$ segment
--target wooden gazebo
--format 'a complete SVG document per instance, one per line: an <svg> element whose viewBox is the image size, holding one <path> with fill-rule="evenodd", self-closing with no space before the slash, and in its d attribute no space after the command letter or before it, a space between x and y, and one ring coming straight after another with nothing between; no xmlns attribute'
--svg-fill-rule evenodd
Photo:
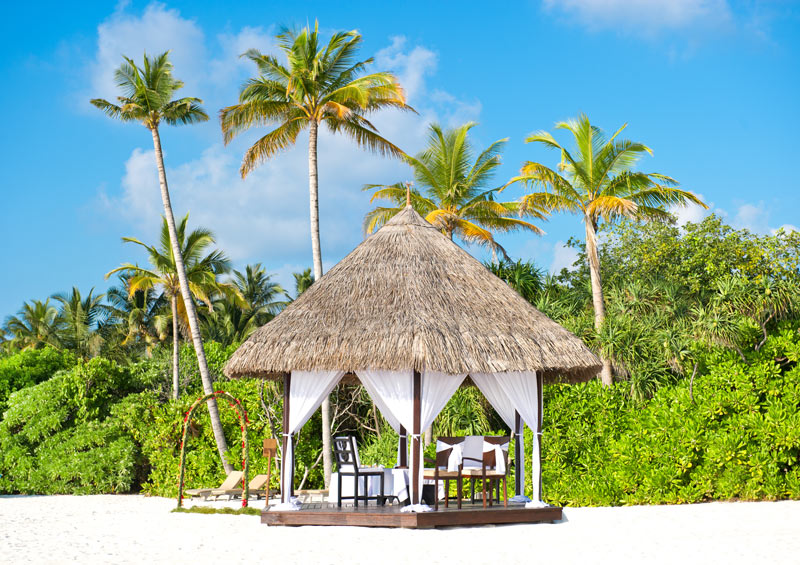
<svg viewBox="0 0 800 565"><path fill-rule="evenodd" d="M284 452L283 497L292 493L292 437L338 382L362 382L404 441L407 428L411 436L411 503L419 503L420 434L458 387L469 382L478 386L497 409L495 401L506 402L504 419L519 437L522 419L535 431L533 450L534 499L540 499L540 469L537 462L541 424L542 382L581 382L596 376L601 363L578 338L540 312L408 206L374 234L370 236L274 319L256 331L234 354L224 370L229 377L253 377L284 380ZM353 510L336 511L264 512L262 521L275 524L358 523L369 525L421 526L454 523L504 523L560 519L560 509L516 507L489 511L470 510L403 514L386 508Z"/></svg>

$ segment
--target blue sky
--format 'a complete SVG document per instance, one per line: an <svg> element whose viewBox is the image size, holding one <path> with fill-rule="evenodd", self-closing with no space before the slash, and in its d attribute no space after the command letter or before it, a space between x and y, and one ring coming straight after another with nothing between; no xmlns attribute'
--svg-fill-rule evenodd
<svg viewBox="0 0 800 565"><path fill-rule="evenodd" d="M142 126L112 122L88 104L90 97L114 97L112 74L122 57L171 49L176 75L187 84L182 94L202 97L210 114L235 101L239 85L254 69L237 56L250 47L271 51L276 29L319 20L323 32L357 28L364 36L363 57L376 56L375 69L396 72L420 116L389 113L374 117L380 131L410 153L421 149L429 121L452 125L475 120L474 141L478 148L508 136L498 185L516 173L524 159L555 164L555 155L524 143L524 136L585 111L602 128L612 131L627 121L626 137L650 145L656 154L641 163L640 169L672 175L735 225L767 234L780 226L800 226L800 180L793 174L800 128L800 5L793 2L737 2L721 0L549 0L498 4L495 10L479 3L455 2L357 3L237 2L234 7L198 0L188 2L17 3L6 8L0 31L5 133L2 139L2 234L4 244L0 318L15 313L24 301L68 291L73 285L102 292L111 284L102 275L125 261L145 261L138 249L119 240L123 235L156 241L161 208L150 135ZM294 272L311 265L305 139L242 181L237 173L242 153L258 134L252 133L223 148L217 120L196 126L164 129L162 136L176 216L191 211L190 224L211 228L237 268L260 261L285 284ZM346 139L322 135L320 142L320 177L323 259L329 268L362 240L361 221L370 205L361 185L410 179L402 164L363 153ZM543 226L546 236L514 235L500 238L509 253L551 270L572 262L562 242L583 232L576 216L557 216ZM698 220L700 209L681 211L681 220ZM509 198L520 196L522 188L507 191Z"/></svg>

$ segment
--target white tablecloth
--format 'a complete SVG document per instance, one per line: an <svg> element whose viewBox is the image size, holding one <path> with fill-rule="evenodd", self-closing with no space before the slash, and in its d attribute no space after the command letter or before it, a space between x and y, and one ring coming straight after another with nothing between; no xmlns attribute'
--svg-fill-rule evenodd
<svg viewBox="0 0 800 565"><path fill-rule="evenodd" d="M383 468L385 494L397 497L400 502L408 501L409 497L409 481L407 469L387 469ZM359 495L363 496L366 482L368 496L373 497L380 494L380 479L377 475L368 477L359 477ZM342 496L353 496L354 478L350 476L342 476ZM338 473L334 472L331 477L329 501L334 502L338 500ZM444 481L440 481L438 492L439 499L444 499ZM433 484L433 481L425 480L423 484Z"/></svg>

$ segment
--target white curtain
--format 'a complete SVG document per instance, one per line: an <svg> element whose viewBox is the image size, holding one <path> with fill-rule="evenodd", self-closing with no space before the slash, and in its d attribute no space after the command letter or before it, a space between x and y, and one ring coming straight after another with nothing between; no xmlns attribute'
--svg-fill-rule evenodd
<svg viewBox="0 0 800 565"><path fill-rule="evenodd" d="M413 370L399 371L371 370L358 371L357 375L384 415L390 412L398 424L409 430L413 430L414 416L413 389ZM433 372L426 372L421 375L421 423L420 431L428 428L467 375L451 375ZM421 485L424 465L419 464L419 476L411 478L412 484ZM412 455L421 463L421 452ZM412 432L412 442L415 437Z"/></svg>
<svg viewBox="0 0 800 565"><path fill-rule="evenodd" d="M288 492L292 480L293 460L293 437L304 425L344 375L344 371L333 370L331 371L292 371L289 395L289 429L284 431L284 436L287 436L287 450L283 453L282 484L282 502L288 503Z"/></svg>
<svg viewBox="0 0 800 565"><path fill-rule="evenodd" d="M541 500L540 483L540 439L537 433L539 417L542 410L537 388L537 377L535 372L507 372L494 374L495 378L506 395L513 403L516 410L524 421L533 430L532 463L531 469L533 494L531 504L535 506L543 504Z"/></svg>
<svg viewBox="0 0 800 565"><path fill-rule="evenodd" d="M421 378L421 431L428 429L466 377L466 374L454 375L435 372L424 372ZM422 442L420 442L420 451L417 455L420 461L418 477L416 477L420 495L422 490L421 486L423 482L424 466L422 455Z"/></svg>
<svg viewBox="0 0 800 565"><path fill-rule="evenodd" d="M506 393L500 384L495 374L479 373L471 373L470 377L484 396L512 431L520 437L519 446L519 453L514 456L519 465L515 470L516 475L523 478L522 483L524 485L525 466L524 433L524 421L520 422L519 429L515 429L517 411L511 398ZM521 492L516 492L515 495L524 495L524 486Z"/></svg>
<svg viewBox="0 0 800 565"><path fill-rule="evenodd" d="M386 402L381 394L379 394L374 383L381 380L380 373L388 373L397 374L397 372L364 370L357 372L357 375L376 406L392 428L399 434L401 425L399 420ZM402 435L398 438L397 459L398 466L401 460L401 447L402 441L406 436ZM400 380L405 379L405 376L401 376ZM399 405L395 402L395 409ZM401 382L401 389L404 385Z"/></svg>
<svg viewBox="0 0 800 565"><path fill-rule="evenodd" d="M359 370L357 376L378 408L393 428L398 432L401 425L411 430L413 422L413 371Z"/></svg>
<svg viewBox="0 0 800 565"><path fill-rule="evenodd" d="M515 414L516 410L513 401L508 397L496 378L495 374L477 373L471 373L470 377L477 387L507 425L511 431L515 429Z"/></svg>

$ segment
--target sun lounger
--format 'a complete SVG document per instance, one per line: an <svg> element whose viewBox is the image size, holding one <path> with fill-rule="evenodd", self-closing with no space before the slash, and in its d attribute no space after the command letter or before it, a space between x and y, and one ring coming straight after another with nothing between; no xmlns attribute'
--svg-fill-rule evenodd
<svg viewBox="0 0 800 565"><path fill-rule="evenodd" d="M232 471L218 488L186 489L184 493L193 497L202 497L206 501L214 490L227 490L235 488L237 484L241 483L243 475L243 471Z"/></svg>
<svg viewBox="0 0 800 565"><path fill-rule="evenodd" d="M268 497L268 488L269 476L265 474L261 474L255 476L249 483L249 495L255 495L258 500L261 496ZM216 497L228 495L227 496L231 499L235 497L241 497L243 494L243 488L231 488L225 489L221 488L212 490L209 495ZM265 489L265 485L268 487Z"/></svg>

